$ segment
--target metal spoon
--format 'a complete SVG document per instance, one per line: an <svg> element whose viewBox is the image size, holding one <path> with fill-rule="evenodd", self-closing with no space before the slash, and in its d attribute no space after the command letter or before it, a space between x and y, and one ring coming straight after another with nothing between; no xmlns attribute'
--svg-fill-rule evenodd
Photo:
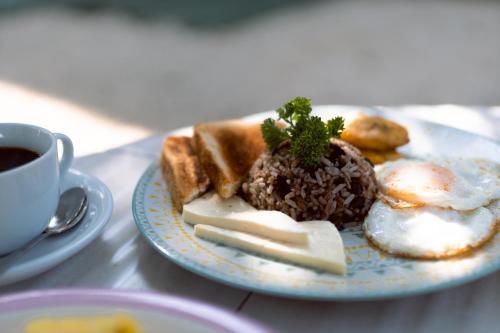
<svg viewBox="0 0 500 333"><path fill-rule="evenodd" d="M19 249L0 257L0 267L1 265L0 274L6 267L6 265L32 248L46 237L62 233L72 228L82 220L87 210L88 204L87 196L84 190L78 187L74 187L67 190L61 195L55 216L51 219L46 229L38 236L23 247Z"/></svg>
<svg viewBox="0 0 500 333"><path fill-rule="evenodd" d="M46 229L39 237L43 239L48 236L61 233L70 229L80 222L86 212L88 205L87 195L83 189L79 187L74 187L67 190L61 195L55 216L51 219Z"/></svg>

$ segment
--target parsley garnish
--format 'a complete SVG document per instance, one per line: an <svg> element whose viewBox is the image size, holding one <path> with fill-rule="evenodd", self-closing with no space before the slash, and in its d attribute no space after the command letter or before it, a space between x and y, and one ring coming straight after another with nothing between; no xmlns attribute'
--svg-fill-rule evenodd
<svg viewBox="0 0 500 333"><path fill-rule="evenodd" d="M266 119L261 126L261 132L269 150L272 151L278 147L283 141L290 140L290 153L299 159L304 167L313 167L318 165L321 157L325 155L329 150L330 144L330 138L339 136L344 128L344 119L341 117L336 117L324 123L319 116L311 116L312 108L310 99L303 97L298 97L287 102L284 106L277 109L278 118L286 122L289 126L285 128L277 127L275 121L270 118Z"/></svg>

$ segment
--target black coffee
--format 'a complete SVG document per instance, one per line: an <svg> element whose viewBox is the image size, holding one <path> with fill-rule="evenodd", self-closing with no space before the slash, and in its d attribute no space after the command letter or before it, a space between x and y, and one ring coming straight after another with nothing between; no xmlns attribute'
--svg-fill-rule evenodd
<svg viewBox="0 0 500 333"><path fill-rule="evenodd" d="M39 157L41 155L25 148L11 147L0 147L0 172L6 171L17 167L27 163Z"/></svg>

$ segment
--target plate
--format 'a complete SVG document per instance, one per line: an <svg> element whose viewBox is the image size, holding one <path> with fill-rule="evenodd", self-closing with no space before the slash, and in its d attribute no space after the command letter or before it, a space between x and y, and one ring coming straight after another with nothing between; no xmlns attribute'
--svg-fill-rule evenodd
<svg viewBox="0 0 500 333"><path fill-rule="evenodd" d="M0 285L4 285L8 284L32 277L50 269L72 256L85 247L99 235L111 217L113 202L112 196L109 190L101 181L94 177L73 169L70 169L63 182L62 191L75 186L81 187L86 191L88 198L88 209L83 221L74 229L66 232L60 235L48 237L20 257L6 269L0 267Z"/></svg>
<svg viewBox="0 0 500 333"><path fill-rule="evenodd" d="M500 239L498 235L484 247L469 256L439 261L422 261L397 258L378 251L368 244L360 227L347 228L341 232L347 258L347 275L340 276L279 262L194 237L193 228L184 222L178 212L173 208L170 195L162 178L158 162L153 162L139 180L135 190L132 207L137 227L153 247L171 260L190 271L225 284L262 293L295 298L330 300L361 300L393 298L430 292L466 283L500 269ZM393 119L407 127L410 135L410 143L399 150L403 153L412 156L438 155L488 158L500 163L500 146L491 140L466 132L436 124L399 116L387 111L362 110L366 113L377 113ZM344 107L322 106L314 108L314 112L324 118L340 115L349 118L355 111ZM251 120L261 120L274 114L262 113L245 118Z"/></svg>
<svg viewBox="0 0 500 333"><path fill-rule="evenodd" d="M125 313L134 317L146 332L156 333L163 332L168 328L168 332L183 333L205 332L210 333L271 333L271 331L249 320L213 306L196 301L178 297L133 291L128 291L84 289L62 289L58 290L48 290L14 294L0 297L0 332L22 333L26 324L32 319L41 317L88 316L110 315L118 313Z"/></svg>

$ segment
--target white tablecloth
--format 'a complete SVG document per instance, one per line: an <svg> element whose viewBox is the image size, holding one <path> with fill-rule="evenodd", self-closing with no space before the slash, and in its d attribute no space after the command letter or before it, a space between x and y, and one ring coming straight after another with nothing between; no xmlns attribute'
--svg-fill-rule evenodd
<svg viewBox="0 0 500 333"><path fill-rule="evenodd" d="M75 161L74 168L95 175L107 184L113 194L115 206L112 217L103 234L82 251L63 263L43 274L21 282L0 288L0 293L46 288L77 287L120 288L139 289L180 295L203 300L246 315L264 323L280 332L500 332L500 271L474 282L432 294L385 301L357 302L317 302L286 299L255 294L225 286L196 275L181 268L160 255L144 240L135 227L131 210L132 193L139 178L147 166L158 157L163 136L155 136L136 143L98 154L82 157ZM420 107L399 108L398 112L468 130L500 141L500 108L471 108L443 106L438 108Z"/></svg>

